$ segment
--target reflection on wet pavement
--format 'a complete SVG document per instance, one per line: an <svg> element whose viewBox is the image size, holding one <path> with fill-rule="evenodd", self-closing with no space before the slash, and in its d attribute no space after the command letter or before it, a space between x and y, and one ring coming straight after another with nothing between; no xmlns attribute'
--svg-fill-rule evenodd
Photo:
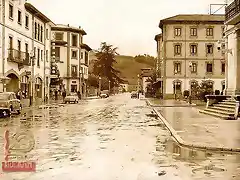
<svg viewBox="0 0 240 180"><path fill-rule="evenodd" d="M151 108L147 107L145 102L137 99L132 99L127 95L119 95L104 99L96 99L87 101L83 101L77 105L69 104L55 108L29 110L26 115L18 116L8 119L2 119L0 123L0 132L2 135L7 128L12 133L19 129L24 130L31 130L34 135L36 143L35 149L27 154L29 160L35 160L37 163L37 171L34 173L2 173L1 179L11 180L16 179L39 180L44 179L64 180L68 179L100 180L156 180L167 179L171 180L210 179L237 179L240 175L240 155L214 154L211 152L206 152L191 150L179 147L171 138L169 133L159 119L148 115L152 112ZM3 148L4 141L1 135L0 144ZM3 160L4 153L1 149L0 154L1 159Z"/></svg>

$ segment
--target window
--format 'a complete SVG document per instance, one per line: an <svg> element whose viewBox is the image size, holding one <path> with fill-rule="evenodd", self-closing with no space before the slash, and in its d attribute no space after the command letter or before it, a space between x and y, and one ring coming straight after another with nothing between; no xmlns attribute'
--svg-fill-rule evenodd
<svg viewBox="0 0 240 180"><path fill-rule="evenodd" d="M77 35L72 35L72 46L77 46Z"/></svg>
<svg viewBox="0 0 240 180"><path fill-rule="evenodd" d="M37 23L35 21L35 39L37 39Z"/></svg>
<svg viewBox="0 0 240 180"><path fill-rule="evenodd" d="M48 35L49 33L48 29L46 29L46 39L49 39Z"/></svg>
<svg viewBox="0 0 240 180"><path fill-rule="evenodd" d="M26 15L25 18L25 27L28 28L29 28L29 16Z"/></svg>
<svg viewBox="0 0 240 180"><path fill-rule="evenodd" d="M180 55L181 53L181 45L177 44L179 45L175 45L174 48L174 55Z"/></svg>
<svg viewBox="0 0 240 180"><path fill-rule="evenodd" d="M21 23L22 19L22 14L20 10L18 10L18 23L21 24L22 22Z"/></svg>
<svg viewBox="0 0 240 180"><path fill-rule="evenodd" d="M60 41L63 40L63 33L55 33L55 39Z"/></svg>
<svg viewBox="0 0 240 180"><path fill-rule="evenodd" d="M81 59L83 59L83 52L81 52Z"/></svg>
<svg viewBox="0 0 240 180"><path fill-rule="evenodd" d="M222 37L226 36L225 35L225 27L222 27Z"/></svg>
<svg viewBox="0 0 240 180"><path fill-rule="evenodd" d="M206 31L206 35L209 36L213 36L213 28L207 28Z"/></svg>
<svg viewBox="0 0 240 180"><path fill-rule="evenodd" d="M195 62L192 63L191 73L197 73L197 63Z"/></svg>
<svg viewBox="0 0 240 180"><path fill-rule="evenodd" d="M222 74L225 74L225 63L222 63L221 66L221 70Z"/></svg>
<svg viewBox="0 0 240 180"><path fill-rule="evenodd" d="M25 52L28 53L28 45L29 44L25 43Z"/></svg>
<svg viewBox="0 0 240 180"><path fill-rule="evenodd" d="M72 65L71 70L72 77L77 77L77 66L76 65Z"/></svg>
<svg viewBox="0 0 240 180"><path fill-rule="evenodd" d="M192 44L191 46L190 44L190 51L191 55L196 55L197 53L197 45L196 44Z"/></svg>
<svg viewBox="0 0 240 180"><path fill-rule="evenodd" d="M40 67L40 49L38 49L37 60L37 66Z"/></svg>
<svg viewBox="0 0 240 180"><path fill-rule="evenodd" d="M181 28L175 28L174 35L177 36L181 36Z"/></svg>
<svg viewBox="0 0 240 180"><path fill-rule="evenodd" d="M41 50L41 59L43 62L43 50Z"/></svg>
<svg viewBox="0 0 240 180"><path fill-rule="evenodd" d="M88 65L88 52L85 51L85 64Z"/></svg>
<svg viewBox="0 0 240 180"><path fill-rule="evenodd" d="M48 50L46 50L46 62L48 62Z"/></svg>
<svg viewBox="0 0 240 180"><path fill-rule="evenodd" d="M13 19L13 5L9 4L9 18L12 19Z"/></svg>
<svg viewBox="0 0 240 180"><path fill-rule="evenodd" d="M38 23L38 29L37 27L38 30L37 39L40 40L40 25Z"/></svg>
<svg viewBox="0 0 240 180"><path fill-rule="evenodd" d="M60 59L60 47L55 47L55 57L56 61L59 61Z"/></svg>
<svg viewBox="0 0 240 180"><path fill-rule="evenodd" d="M77 59L77 52L78 51L74 50L72 52L72 58Z"/></svg>
<svg viewBox="0 0 240 180"><path fill-rule="evenodd" d="M212 44L208 44L206 47L206 53L209 54L213 54L213 45Z"/></svg>
<svg viewBox="0 0 240 180"><path fill-rule="evenodd" d="M9 37L9 49L12 50L13 48L13 39L10 35Z"/></svg>
<svg viewBox="0 0 240 180"><path fill-rule="evenodd" d="M36 47L34 47L34 56L36 59Z"/></svg>
<svg viewBox="0 0 240 180"><path fill-rule="evenodd" d="M190 28L190 35L193 36L197 36L197 28Z"/></svg>
<svg viewBox="0 0 240 180"><path fill-rule="evenodd" d="M213 67L212 63L207 63L206 68L206 72L208 73L212 73L213 71Z"/></svg>
<svg viewBox="0 0 240 180"><path fill-rule="evenodd" d="M181 63L179 62L175 62L174 65L174 74L182 73L181 72Z"/></svg>
<svg viewBox="0 0 240 180"><path fill-rule="evenodd" d="M18 49L16 50L21 51L21 42L22 41L18 40L18 47L17 45Z"/></svg>
<svg viewBox="0 0 240 180"><path fill-rule="evenodd" d="M37 66L40 67L40 49L38 49L38 53L37 62Z"/></svg>
<svg viewBox="0 0 240 180"><path fill-rule="evenodd" d="M43 42L43 27L41 25L41 27L40 34L41 32L40 37L40 41Z"/></svg>

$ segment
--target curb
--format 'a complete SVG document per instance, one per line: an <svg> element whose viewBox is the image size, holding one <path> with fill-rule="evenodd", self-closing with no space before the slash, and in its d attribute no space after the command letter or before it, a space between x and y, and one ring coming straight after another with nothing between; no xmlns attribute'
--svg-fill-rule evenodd
<svg viewBox="0 0 240 180"><path fill-rule="evenodd" d="M191 105L188 103L185 104L187 105L182 104L181 106L181 104L177 105L155 105L150 102L149 99L146 99L147 105L148 105L152 107L193 107L197 105L195 104L191 104Z"/></svg>
<svg viewBox="0 0 240 180"><path fill-rule="evenodd" d="M175 140L176 140L178 144L184 147L193 148L195 148L203 150L219 151L230 152L235 152L239 153L240 152L240 148L236 148L222 147L205 146L196 144L192 144L185 141L181 138L173 128L168 122L162 115L160 112L158 112L154 107L153 110L158 116L165 125L169 131L171 135L172 136L173 136ZM149 102L147 102L147 104L152 104Z"/></svg>

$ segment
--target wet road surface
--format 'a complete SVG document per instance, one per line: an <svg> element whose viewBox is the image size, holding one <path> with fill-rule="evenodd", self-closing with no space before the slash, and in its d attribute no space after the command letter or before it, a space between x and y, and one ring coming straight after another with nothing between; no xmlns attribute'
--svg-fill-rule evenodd
<svg viewBox="0 0 240 180"><path fill-rule="evenodd" d="M43 179L54 180L132 180L191 180L200 179L204 180L211 179L236 180L240 179L240 154L228 154L199 151L192 149L181 148L173 141L169 133L159 119L151 115L152 108L146 106L146 101L135 99L131 99L129 94L123 94L114 96L107 99L99 99L79 102L79 104L69 104L50 109L37 109L27 111L27 115L17 116L10 119L1 119L0 128L1 137L0 142L1 147L5 146L3 135L5 130L9 130L11 134L20 130L24 131L29 130L33 133L35 140L35 149L28 153L26 159L36 161L37 165L37 170L33 173L25 172L19 173L15 172L9 173L1 172L0 179L13 180L11 179L21 180L25 179L30 180L39 180ZM3 148L0 152L0 157L3 162L4 156Z"/></svg>

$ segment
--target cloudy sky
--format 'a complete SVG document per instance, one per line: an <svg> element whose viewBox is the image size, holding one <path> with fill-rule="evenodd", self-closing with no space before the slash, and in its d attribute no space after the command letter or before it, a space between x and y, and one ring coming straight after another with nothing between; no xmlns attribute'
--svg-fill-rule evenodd
<svg viewBox="0 0 240 180"><path fill-rule="evenodd" d="M156 44L153 37L161 31L158 27L159 20L165 18L179 14L187 14L191 13L196 14L209 14L209 4L221 4L225 2L225 0L27 0L35 6L54 22L57 24L69 24L76 27L81 26L87 33L84 40L88 45L94 49L98 49L100 43L104 41L118 47L119 48L118 52L122 54L129 55L145 54L156 55ZM215 10L220 7L215 6Z"/></svg>

